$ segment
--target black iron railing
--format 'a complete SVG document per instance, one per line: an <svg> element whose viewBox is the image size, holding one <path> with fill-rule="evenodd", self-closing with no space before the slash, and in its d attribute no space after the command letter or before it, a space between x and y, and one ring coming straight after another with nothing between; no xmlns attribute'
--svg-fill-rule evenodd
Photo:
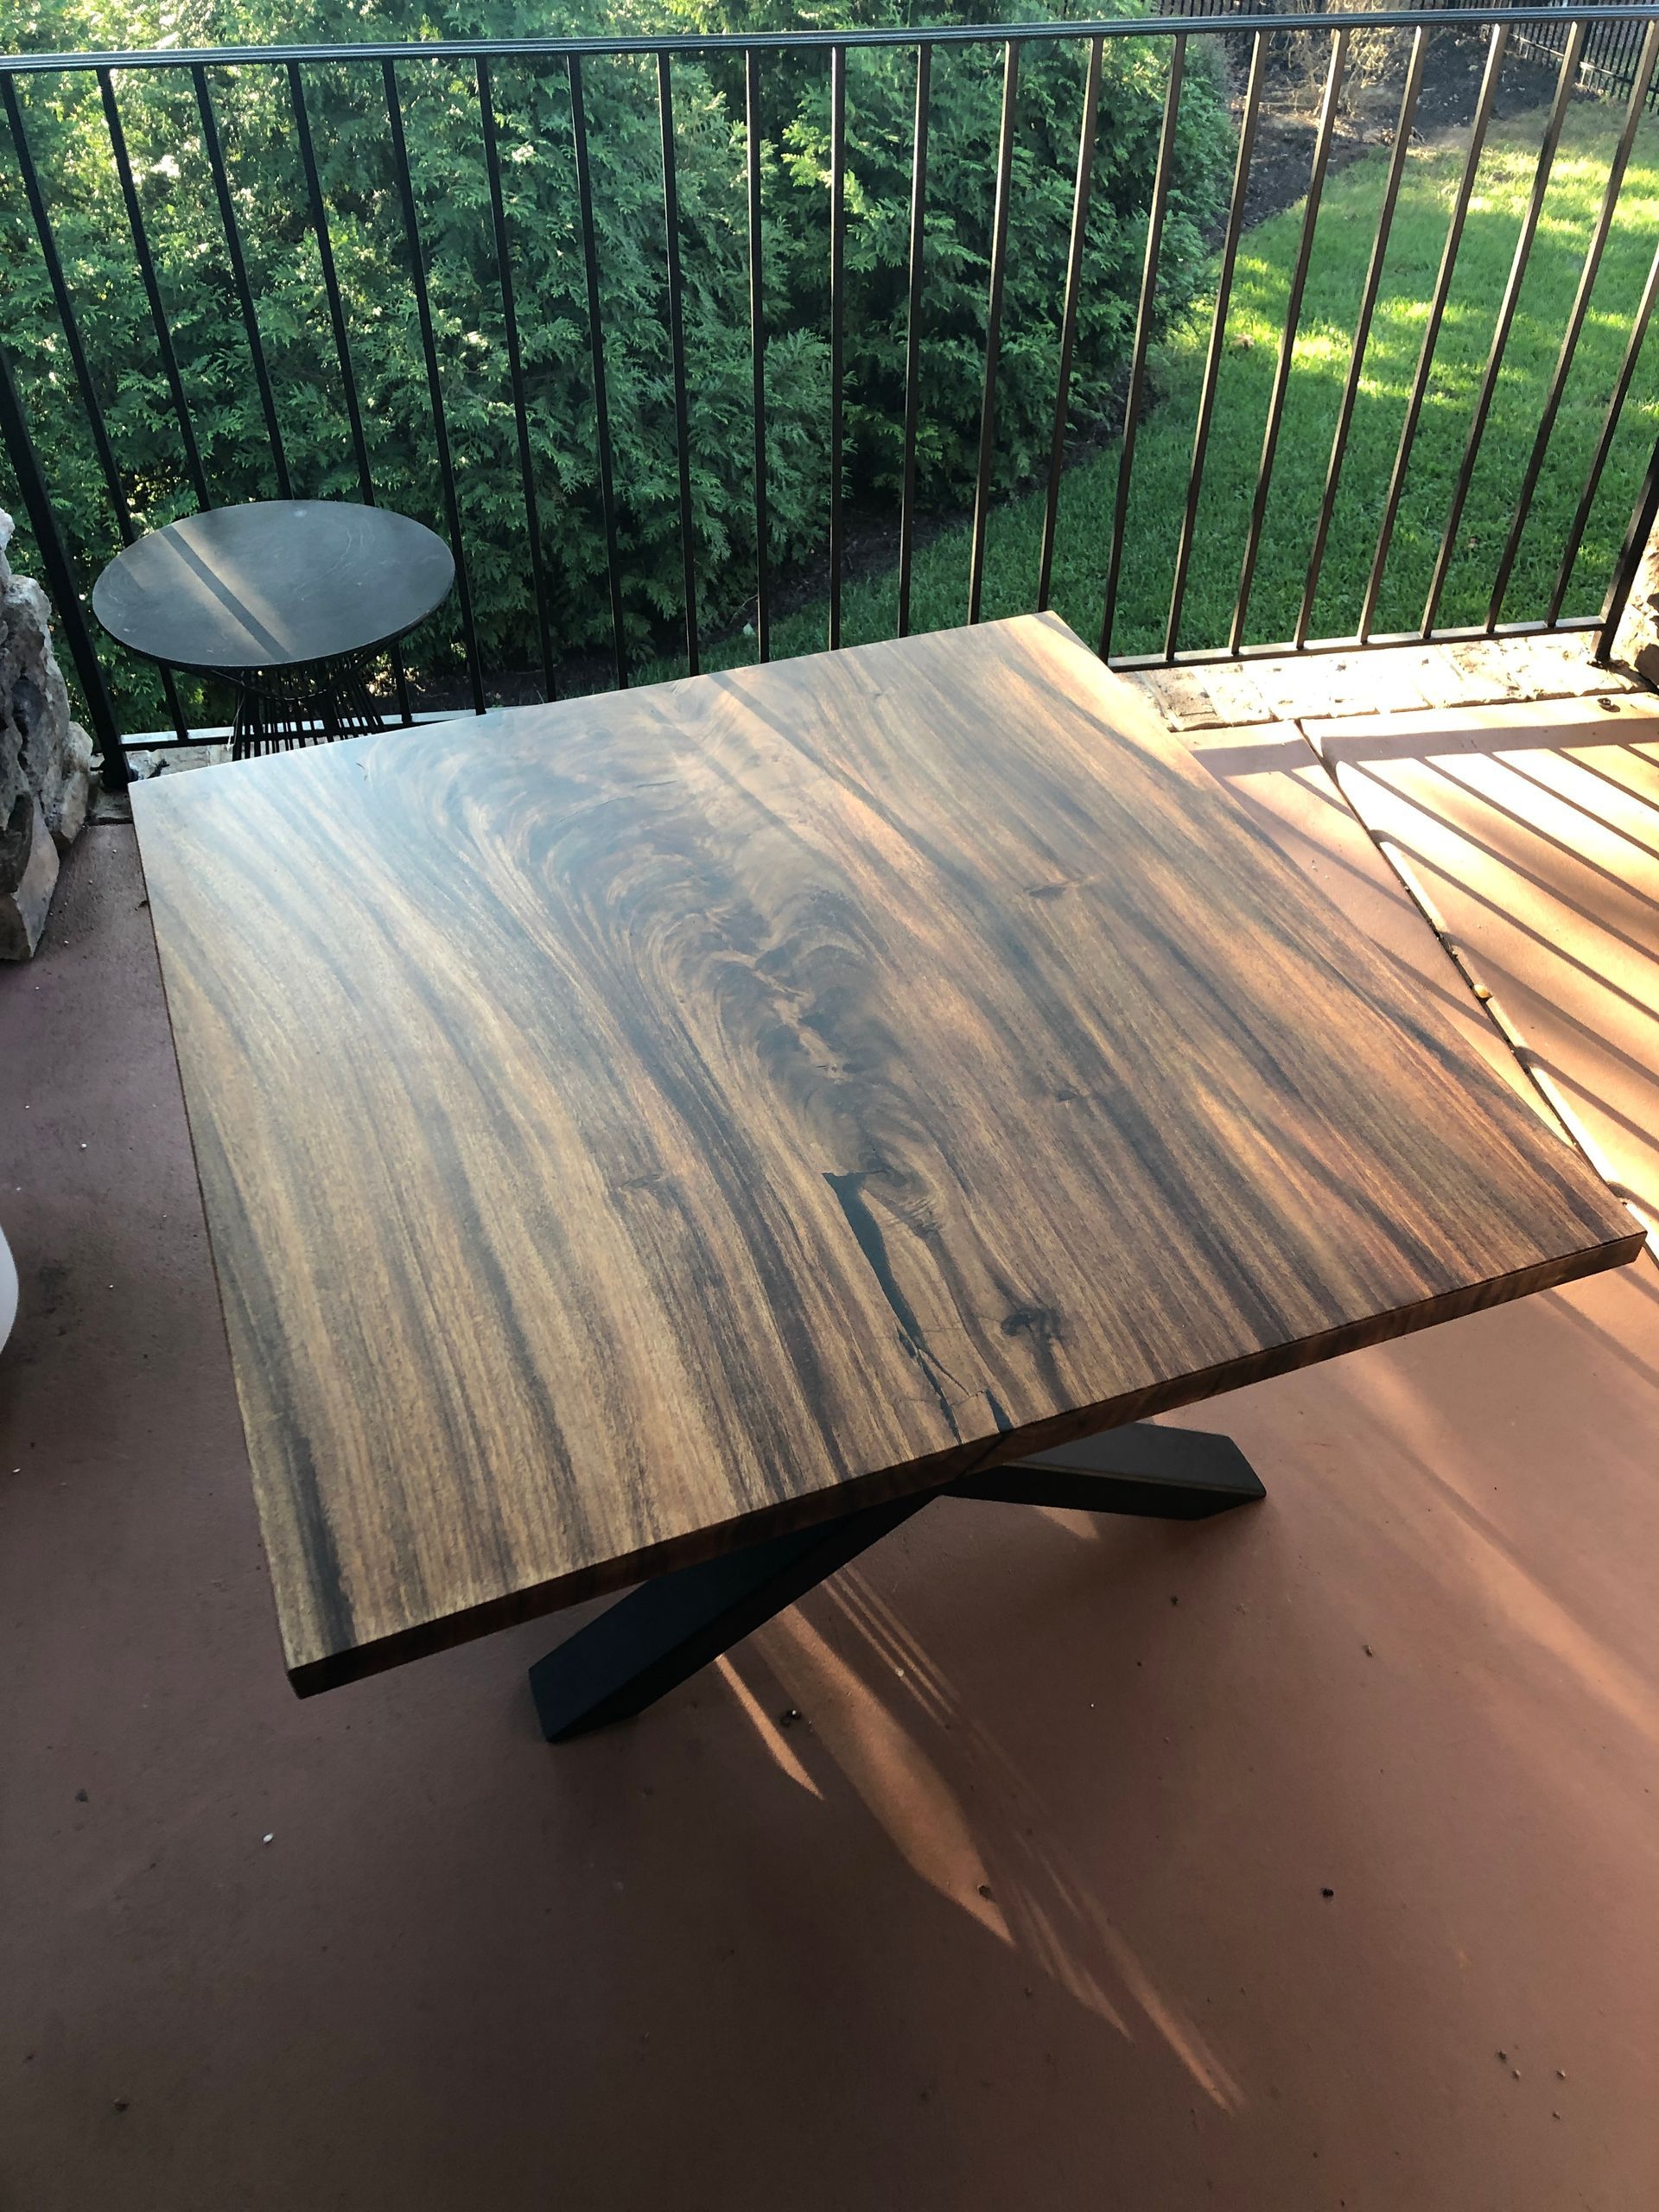
<svg viewBox="0 0 1659 2212"><path fill-rule="evenodd" d="M200 210L223 252L274 484L288 497L296 487L213 86L219 72L280 72L358 493L374 502L378 484L354 360L347 292L314 136L308 73L321 68L378 78L394 188L372 220L391 226L416 310L435 506L457 556L456 615L470 704L481 712L494 676L482 639L457 473L474 464L452 420L399 74L418 63L465 64L477 103L485 208L504 334L523 524L513 543L528 571L541 688L558 686L560 644L550 589L546 488L541 484L524 332L541 312L514 255L502 175L498 83L502 72L562 71L567 88L612 678L620 686L651 654L630 639L626 554L619 518L630 487L620 480L608 390L601 235L595 213L586 72L644 56L654 67L663 223L652 250L660 255L678 527L679 664L695 671L708 656L700 617L685 316L690 249L677 170L675 65L716 60L731 71L746 141L747 309L753 428L753 650L762 660L772 650L775 576L768 509L770 326L762 156L766 73L783 56L827 73L829 86L827 644L842 643L848 518L848 56L861 48L900 48L915 59L901 403L897 419L896 631L911 621L921 523L918 459L928 406L918 350L933 273L929 262L930 148L935 66L963 47L1000 48L1001 93L992 166L977 436L967 512L966 617L981 620L985 597L1010 255L1016 251L1015 175L1023 56L1061 41L1085 56L1071 220L1053 338L1055 384L1042 493L1041 553L1029 604L1049 604L1064 474L1071 444L1080 304L1090 285L1091 196L1099 132L1103 59L1116 40L1156 41L1166 56L1161 128L1144 198L1144 243L1117 415L1119 439L1096 641L1121 665L1421 639L1597 628L1604 645L1619 616L1659 497L1659 466L1650 467L1606 595L1598 607L1569 608L1575 567L1617 435L1631 400L1659 285L1658 251L1637 305L1555 578L1541 616L1502 620L1518 550L1616 220L1627 168L1655 87L1659 22L1633 6L1449 10L1433 8L764 35L738 39L616 37L0 56L0 84L15 168L118 542L138 529L130 477L108 424L95 334L84 325L54 230L54 181L36 162L22 87L27 79L93 72L162 388L176 435L176 478L197 504L215 496L124 128L121 83L135 73L177 73L188 79L212 200ZM1393 30L1407 49L1384 184L1292 634L1279 641L1251 641L1249 619L1340 105L1356 34ZM1182 85L1195 55L1226 41L1243 95L1236 102L1237 149L1215 250L1206 343L1160 647L1115 656L1120 589L1136 549L1131 533L1136 444L1149 391ZM1287 41L1322 56L1323 90L1230 616L1215 634L1192 638L1185 617L1266 85ZM1312 635L1423 84L1430 40L1478 38L1484 44L1479 85L1357 619L1351 634ZM1381 594L1505 60L1524 42L1555 67L1553 92L1528 202L1447 505L1421 620L1409 632L1377 633ZM1450 631L1436 626L1443 593L1502 374L1570 99L1616 73L1624 111L1535 435L1516 471L1506 536L1482 625ZM0 424L89 712L109 754L115 733L98 645L77 601L76 565L97 550L60 529L50 490L54 455L29 442L29 391L0 376ZM178 690L165 684L175 742L193 736ZM405 718L412 695L401 662L392 681Z"/></svg>

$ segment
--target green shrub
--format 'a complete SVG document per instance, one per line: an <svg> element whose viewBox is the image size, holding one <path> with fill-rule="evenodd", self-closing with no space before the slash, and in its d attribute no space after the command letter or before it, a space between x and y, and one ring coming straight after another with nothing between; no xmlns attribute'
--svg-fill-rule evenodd
<svg viewBox="0 0 1659 2212"><path fill-rule="evenodd" d="M938 51L931 75L918 480L924 501L945 511L960 505L973 480L982 387L991 217L1001 106L1002 49L981 46ZM1047 465L1086 48L1069 42L1027 45L1021 52L997 416L996 486L1007 490ZM849 423L859 487L896 488L900 469L914 57L900 49L855 50L849 65ZM1132 340L1168 66L1167 42L1125 39L1107 43L1071 402L1073 423L1093 427L1114 415ZM1158 297L1160 330L1186 304L1205 272L1204 238L1224 187L1230 133L1208 48L1193 59L1182 100ZM823 327L828 315L829 91L821 80L808 86L785 138L785 165L804 204L787 226L791 308L804 327Z"/></svg>

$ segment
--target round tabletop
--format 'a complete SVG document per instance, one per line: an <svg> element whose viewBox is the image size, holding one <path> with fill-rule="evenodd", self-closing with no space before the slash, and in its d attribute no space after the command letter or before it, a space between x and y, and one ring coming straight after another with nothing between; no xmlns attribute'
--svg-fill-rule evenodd
<svg viewBox="0 0 1659 2212"><path fill-rule="evenodd" d="M448 546L425 525L386 509L330 501L268 501L216 508L181 519L137 540L104 569L92 590L92 610L111 637L148 658L177 667L226 672L296 667L370 650L399 638L437 607L452 588L455 568Z"/></svg>

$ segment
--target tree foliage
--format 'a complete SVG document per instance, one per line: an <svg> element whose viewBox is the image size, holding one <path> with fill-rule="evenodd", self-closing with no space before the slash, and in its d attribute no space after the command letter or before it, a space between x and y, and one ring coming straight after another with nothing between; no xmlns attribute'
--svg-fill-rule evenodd
<svg viewBox="0 0 1659 2212"><path fill-rule="evenodd" d="M530 666L537 632L500 292L473 65L432 58L397 69L468 569L486 665ZM603 650L610 636L586 276L566 71L559 60L495 62L492 84L553 636L561 654ZM656 66L649 59L603 57L583 67L604 345L630 652L659 649L681 618L679 520ZM755 567L745 125L741 60L715 53L672 65L700 616L714 626L742 620ZM444 527L410 258L378 64L328 62L302 70L376 498ZM154 527L197 504L115 173L97 80L79 73L21 80L25 124L137 524ZM825 57L797 51L761 62L768 558L784 572L821 548L828 509L830 116ZM147 70L115 79L145 229L211 494L217 502L274 496L277 486L188 72ZM245 64L208 73L294 494L356 498L360 486L284 70ZM936 53L930 114L918 484L925 505L950 512L969 495L979 423L1002 50L979 43ZM914 51L855 48L848 64L846 495L869 504L896 500L901 455ZM998 487L1027 480L1046 454L1086 46L1068 40L1023 49L995 440ZM1071 409L1080 431L1109 419L1128 352L1168 61L1166 42L1128 38L1108 43ZM21 44L35 48L539 35L595 27L559 0L455 0L418 18L372 0L312 0L302 27L271 0L195 0L149 13L104 0L25 0ZM5 325L73 551L90 574L120 543L15 166L0 162L0 255L8 271ZM1165 321L1198 284L1230 149L1221 87L1195 60L1182 99L1158 309ZM605 25L620 32L772 29L769 0L678 0L646 16L622 0ZM899 19L895 0L855 0L813 20L814 29ZM438 681L456 652L452 612L420 650ZM122 706L130 723L155 706L153 678L134 668Z"/></svg>

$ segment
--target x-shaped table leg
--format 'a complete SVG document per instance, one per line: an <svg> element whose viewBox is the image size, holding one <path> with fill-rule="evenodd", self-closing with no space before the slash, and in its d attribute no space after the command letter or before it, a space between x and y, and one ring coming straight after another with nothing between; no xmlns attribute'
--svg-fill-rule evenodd
<svg viewBox="0 0 1659 2212"><path fill-rule="evenodd" d="M529 1672L543 1734L556 1743L634 1715L697 1671L940 1495L1161 1518L1198 1519L1262 1499L1264 1489L1232 1440L1213 1433L1132 1424L946 1485L874 1506L662 1576L630 1593L541 1660Z"/></svg>

